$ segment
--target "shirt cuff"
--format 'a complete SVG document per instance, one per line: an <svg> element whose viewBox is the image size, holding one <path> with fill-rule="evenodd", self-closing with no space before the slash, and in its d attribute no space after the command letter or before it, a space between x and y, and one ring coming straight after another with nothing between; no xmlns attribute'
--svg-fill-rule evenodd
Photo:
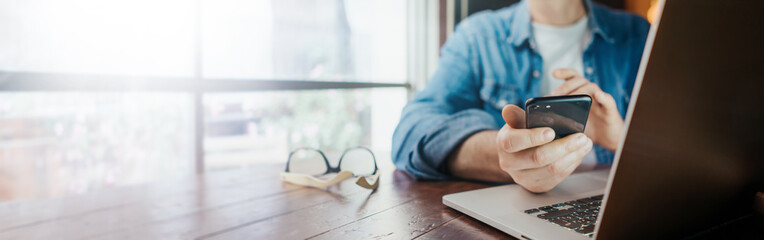
<svg viewBox="0 0 764 240"><path fill-rule="evenodd" d="M414 152L412 159L418 159L418 161L414 160L411 165L414 171L410 171L418 179L444 180L451 178L444 165L450 153L470 136L480 131L487 130L494 130L498 128L497 124L492 116L486 112L476 109L467 109L451 115L444 121L432 128L427 134Z"/></svg>

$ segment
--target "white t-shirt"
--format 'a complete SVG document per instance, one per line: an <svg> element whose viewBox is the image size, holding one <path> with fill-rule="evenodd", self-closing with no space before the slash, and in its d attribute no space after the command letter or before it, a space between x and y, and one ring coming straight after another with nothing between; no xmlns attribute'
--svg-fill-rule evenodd
<svg viewBox="0 0 764 240"><path fill-rule="evenodd" d="M532 24L536 50L541 56L543 60L543 72L540 90L540 95L543 96L550 94L555 89L564 83L564 80L554 78L552 74L552 70L562 68L571 68L583 74L583 53L591 38L591 33L588 27L588 18L585 16L571 25L563 26L559 26L547 25L534 22ZM596 154L592 149L584 158L581 165L575 171L584 171L593 169L596 164Z"/></svg>

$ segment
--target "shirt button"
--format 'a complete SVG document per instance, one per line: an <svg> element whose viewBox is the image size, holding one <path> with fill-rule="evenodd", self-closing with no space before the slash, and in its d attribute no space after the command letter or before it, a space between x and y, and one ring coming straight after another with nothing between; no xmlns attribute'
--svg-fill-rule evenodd
<svg viewBox="0 0 764 240"><path fill-rule="evenodd" d="M593 74L593 70L594 71L592 67L587 67L586 69L586 73L590 75Z"/></svg>
<svg viewBox="0 0 764 240"><path fill-rule="evenodd" d="M509 103L505 100L503 99L498 102L498 107L502 108L508 104Z"/></svg>
<svg viewBox="0 0 764 240"><path fill-rule="evenodd" d="M540 72L537 70L536 69L533 73L533 75L536 79L537 78L540 76Z"/></svg>

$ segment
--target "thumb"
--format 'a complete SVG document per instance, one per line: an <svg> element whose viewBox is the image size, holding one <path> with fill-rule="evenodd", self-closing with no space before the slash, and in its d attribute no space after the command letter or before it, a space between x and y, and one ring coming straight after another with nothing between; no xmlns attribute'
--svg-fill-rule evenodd
<svg viewBox="0 0 764 240"><path fill-rule="evenodd" d="M519 107L515 105L508 105L503 108L502 112L502 116L504 120L511 128L520 129L524 129L526 124L525 119L525 111Z"/></svg>

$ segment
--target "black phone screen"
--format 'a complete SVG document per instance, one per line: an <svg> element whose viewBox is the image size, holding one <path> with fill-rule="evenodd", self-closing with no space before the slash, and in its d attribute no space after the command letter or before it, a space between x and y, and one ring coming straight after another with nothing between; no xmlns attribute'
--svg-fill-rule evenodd
<svg viewBox="0 0 764 240"><path fill-rule="evenodd" d="M555 140L576 133L584 132L592 100L590 96L586 95L570 95L568 96L560 96L532 98L526 101L526 128L549 127L555 131Z"/></svg>

